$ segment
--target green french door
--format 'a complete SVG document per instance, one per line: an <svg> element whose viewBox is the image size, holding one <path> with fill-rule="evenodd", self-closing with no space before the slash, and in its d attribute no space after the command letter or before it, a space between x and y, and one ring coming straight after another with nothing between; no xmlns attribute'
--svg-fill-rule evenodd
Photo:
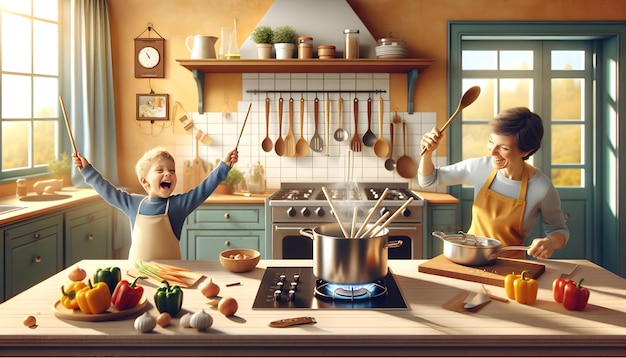
<svg viewBox="0 0 626 358"><path fill-rule="evenodd" d="M462 112L460 124L460 146L450 145L451 156L462 159L487 155L488 121L503 109L516 106L524 106L539 114L544 121L544 135L541 149L530 158L529 162L537 167L553 181L561 197L562 207L571 235L568 245L555 253L554 258L585 258L590 250L587 239L591 236L592 220L593 187L594 89L594 58L592 41L554 41L469 40L461 42L460 75L461 93L475 85L481 86L481 95L473 104ZM474 187L462 186L460 190L462 227L465 231L470 227ZM534 238L545 236L539 219L527 243Z"/></svg>

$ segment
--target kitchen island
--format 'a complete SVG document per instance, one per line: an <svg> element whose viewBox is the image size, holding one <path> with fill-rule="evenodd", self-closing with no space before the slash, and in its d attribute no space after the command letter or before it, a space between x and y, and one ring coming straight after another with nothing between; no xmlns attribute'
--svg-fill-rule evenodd
<svg viewBox="0 0 626 358"><path fill-rule="evenodd" d="M151 333L143 334L133 329L133 316L115 321L91 322L58 319L53 312L53 306L60 297L60 287L69 283L67 275L73 267L68 268L5 302L0 305L0 355L84 356L89 355L202 356L445 356L479 355L484 356L626 356L626 280L586 260L559 261L545 260L546 271L539 279L538 301L532 306L511 302L492 301L477 312L459 312L441 306L463 292L477 292L482 288L479 283L418 272L422 260L390 260L389 265L409 307L405 310L251 309L266 266L313 266L313 260L262 260L254 271L239 274L228 272L216 261L166 261L203 274L221 287L220 297L233 296L239 303L237 314L231 317L222 316L197 289L197 285L184 291L183 311L197 312L203 309L213 316L214 324L205 332L180 327L179 318L166 328L158 327ZM552 299L551 282L562 273L571 270L578 263L573 279L585 278L584 284L591 292L589 303L585 311L567 311ZM124 271L133 267L133 262L122 260L87 260L77 263L91 277L97 268L117 266ZM318 323L281 328L270 328L270 321L311 315ZM156 318L157 312L152 298L157 286L143 284L149 303L146 308ZM21 323L28 314L37 318L37 327L28 328ZM503 287L487 286L493 295L505 296Z"/></svg>

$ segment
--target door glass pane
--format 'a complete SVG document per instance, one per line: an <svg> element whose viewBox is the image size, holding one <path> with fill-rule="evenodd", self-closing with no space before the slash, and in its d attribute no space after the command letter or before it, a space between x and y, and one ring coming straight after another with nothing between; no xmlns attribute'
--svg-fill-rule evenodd
<svg viewBox="0 0 626 358"><path fill-rule="evenodd" d="M533 51L500 51L500 70L533 70Z"/></svg>
<svg viewBox="0 0 626 358"><path fill-rule="evenodd" d="M584 110L583 106L584 90L584 79L570 78L551 79L552 111L552 119L556 121L561 120L578 120L582 121Z"/></svg>
<svg viewBox="0 0 626 358"><path fill-rule="evenodd" d="M584 187L583 179L584 177L584 169L555 169L557 168L551 170L552 180L553 184L558 187Z"/></svg>
<svg viewBox="0 0 626 358"><path fill-rule="evenodd" d="M2 75L2 118L32 118L31 113L31 82L29 76Z"/></svg>
<svg viewBox="0 0 626 358"><path fill-rule="evenodd" d="M10 72L31 73L31 60L32 56L31 47L31 28L29 19L9 14L3 13L2 16L2 70Z"/></svg>
<svg viewBox="0 0 626 358"><path fill-rule="evenodd" d="M55 160L57 151L56 138L58 138L57 131L57 121L34 121L34 166L42 165L46 165L52 161Z"/></svg>
<svg viewBox="0 0 626 358"><path fill-rule="evenodd" d="M2 121L2 170L8 170L24 168L28 168L29 148L29 122ZM21 138L24 140L15 140L15 138Z"/></svg>
<svg viewBox="0 0 626 358"><path fill-rule="evenodd" d="M496 70L498 65L497 58L497 51L480 51L466 50L462 52L462 70Z"/></svg>
<svg viewBox="0 0 626 358"><path fill-rule="evenodd" d="M58 117L59 100L58 99L58 78L34 77L34 118L51 118Z"/></svg>
<svg viewBox="0 0 626 358"><path fill-rule="evenodd" d="M481 90L480 96L469 106L462 110L462 115L463 121L476 121L474 120L485 121L494 117L497 112L497 101L496 97L497 87L497 79L463 79L462 83L463 89L463 93L472 86L479 86Z"/></svg>
<svg viewBox="0 0 626 358"><path fill-rule="evenodd" d="M34 21L34 65L33 72L37 74L42 74L55 76L58 75L58 70L59 66L58 59L58 28L56 23L48 23L40 21Z"/></svg>
<svg viewBox="0 0 626 358"><path fill-rule="evenodd" d="M462 158L463 160L475 157L481 157L489 154L487 147L490 133L489 126L485 123L483 124L464 124L462 127Z"/></svg>
<svg viewBox="0 0 626 358"><path fill-rule="evenodd" d="M551 137L552 145L551 151L552 153L552 164L583 164L583 151L584 125L571 125L555 124L551 126L552 138Z"/></svg>
<svg viewBox="0 0 626 358"><path fill-rule="evenodd" d="M533 109L532 97L533 89L533 79L500 79L500 95L499 99L500 103L500 110L512 107L519 107L521 106Z"/></svg>
<svg viewBox="0 0 626 358"><path fill-rule="evenodd" d="M585 70L585 51L573 50L551 50L551 70Z"/></svg>

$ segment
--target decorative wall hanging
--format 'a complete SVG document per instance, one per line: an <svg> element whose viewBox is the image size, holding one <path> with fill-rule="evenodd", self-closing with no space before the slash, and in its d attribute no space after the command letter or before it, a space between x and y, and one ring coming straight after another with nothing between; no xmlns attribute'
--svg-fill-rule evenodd
<svg viewBox="0 0 626 358"><path fill-rule="evenodd" d="M139 121L164 121L169 120L169 94L164 94L149 93L147 94L136 94L136 119Z"/></svg>

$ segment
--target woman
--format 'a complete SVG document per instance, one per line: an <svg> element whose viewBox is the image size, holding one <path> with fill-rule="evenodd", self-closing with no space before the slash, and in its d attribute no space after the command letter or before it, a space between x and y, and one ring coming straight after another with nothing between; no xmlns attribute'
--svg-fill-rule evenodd
<svg viewBox="0 0 626 358"><path fill-rule="evenodd" d="M422 136L421 145L426 151L419 162L418 181L423 188L439 185L474 184L474 201L472 209L472 221L468 233L500 240L504 246L524 245L524 238L528 236L532 229L538 216L542 219L546 237L534 239L526 252L535 258L546 259L552 256L555 250L563 247L569 239L569 234L560 205L560 199L558 193L548 177L536 168L525 161L539 149L543 135L542 119L527 108L518 107L505 110L492 119L489 124L491 132L488 143L489 156L468 159L452 165L435 168L432 159L432 153L439 145L442 134L436 129ZM525 258L524 251L504 251L501 256Z"/></svg>

